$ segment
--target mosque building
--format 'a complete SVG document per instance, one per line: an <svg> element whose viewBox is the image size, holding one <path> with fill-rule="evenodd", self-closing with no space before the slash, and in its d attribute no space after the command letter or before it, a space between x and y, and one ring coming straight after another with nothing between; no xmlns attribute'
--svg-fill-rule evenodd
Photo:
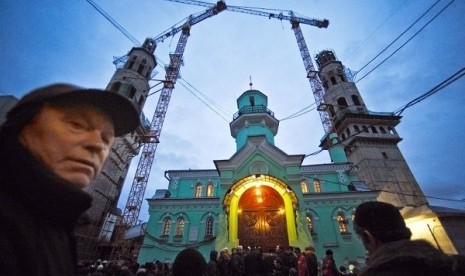
<svg viewBox="0 0 465 276"><path fill-rule="evenodd" d="M377 200L389 202L400 208L409 227L423 228L414 233L414 238L426 238L449 254L464 251L464 242L457 237L464 222L464 212L434 208L429 205L397 145L402 140L395 129L401 118L393 113L372 111L368 110L355 84L346 77L343 66L332 51L323 51L315 57L319 68L319 75L325 90L324 105L317 107L328 112L333 127L321 140L320 147L330 153L331 163L324 164L302 165L305 155L288 155L273 142L278 131L279 121L268 107L268 98L263 92L253 89L244 92L237 100L237 110L230 125L231 135L236 141L236 151L227 159L213 161L216 169L182 170L169 170L164 173L168 183L167 189L157 190L154 196L148 200L150 217L145 230L145 237L137 255L139 264L156 260L172 263L178 252L187 247L197 248L207 260L211 250L226 248L256 246L261 247L263 252L274 251L276 245L299 247L314 246L318 257L323 257L326 250L332 249L337 265L363 266L365 262L365 249L353 230L354 208L363 202ZM439 228L435 235L426 230L431 226Z"/></svg>
<svg viewBox="0 0 465 276"><path fill-rule="evenodd" d="M239 246L260 246L264 252L273 251L277 245L298 247L302 249L312 244L320 255L327 249L332 249L339 264L359 263L364 261L365 250L353 231L353 215L356 206L365 201L376 200L378 192L360 189L367 186L351 171L352 167L336 134L329 135L331 145L328 149L332 162L327 164L302 165L305 155L288 155L275 145L274 138L278 131L279 122L268 107L268 97L260 91L251 89L243 93L237 100L238 110L230 124L231 136L235 138L237 151L228 159L213 161L216 169L194 170L166 170L165 175L169 182L167 190L158 190L149 201L150 218L146 227L143 245L139 252L138 263L157 260L172 262L179 251L186 247L196 247L207 258L211 250L227 247L231 248Z"/></svg>

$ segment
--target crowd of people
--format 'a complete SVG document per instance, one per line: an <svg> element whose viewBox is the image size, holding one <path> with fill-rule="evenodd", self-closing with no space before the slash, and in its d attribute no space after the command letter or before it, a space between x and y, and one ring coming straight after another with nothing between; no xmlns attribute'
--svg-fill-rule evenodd
<svg viewBox="0 0 465 276"><path fill-rule="evenodd" d="M87 276L181 276L187 275L194 276L333 276L352 275L367 276L372 275L395 276L399 275L410 276L420 275L451 276L465 275L465 257L461 255L447 255L425 240L410 240L412 233L405 223L398 209L391 204L380 202L366 202L359 205L356 209L354 223L354 230L362 242L367 252L366 262L360 271L357 267L348 270L345 266L337 266L334 256L334 252L328 248L322 258L316 257L314 246L308 246L302 251L297 247L277 245L273 252L263 252L261 247L251 245L245 248L240 245L231 249L211 250L208 262L196 248L186 248L178 254L172 265L164 264L158 261L141 265L125 263L120 265L99 260L92 264L81 265L80 275Z"/></svg>

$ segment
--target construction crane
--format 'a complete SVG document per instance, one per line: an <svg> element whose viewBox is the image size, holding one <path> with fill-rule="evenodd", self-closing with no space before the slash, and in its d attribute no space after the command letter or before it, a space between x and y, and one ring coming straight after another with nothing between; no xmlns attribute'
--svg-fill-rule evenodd
<svg viewBox="0 0 465 276"><path fill-rule="evenodd" d="M265 9L226 5L226 10L248 14L261 16L289 21L294 32L306 72L306 75L309 80L316 104L325 133L331 132L332 126L329 115L326 110L324 100L324 95L325 91L314 65L308 50L308 48L301 30L300 24L304 24L318 27L319 28L327 28L330 22L326 19L322 20L300 17L295 16L294 12L290 11L279 11L279 13L271 12ZM164 0L168 1L207 7L211 8L216 4L194 0Z"/></svg>
<svg viewBox="0 0 465 276"><path fill-rule="evenodd" d="M283 12L277 13L271 13L260 9L235 6L227 6L224 1L219 1L215 4L198 1L176 0L166 0L168 1L192 4L208 7L206 11L199 15L189 17L185 24L175 27L164 33L152 39L155 44L163 41L167 38L173 36L179 32L181 33L175 52L170 55L170 63L166 70L166 74L165 78L157 106L153 117L149 136L158 142L168 106L174 86L178 77L183 55L190 29L190 27L224 10L227 10L249 14L290 21L295 34L305 67L312 89L318 107L324 103L323 97L324 90L320 81L307 47L300 28L300 24L305 24L315 26L321 28L325 28L329 25L329 20L321 20L299 17L295 16L292 11L286 11L290 14L286 16ZM137 224L139 214L154 158L158 143L144 143L141 155L128 198L123 215L123 226L128 227L133 226ZM329 117L325 110L321 110L320 115L325 131L328 132L331 128Z"/></svg>
<svg viewBox="0 0 465 276"><path fill-rule="evenodd" d="M166 69L166 74L155 111L151 124L149 137L154 137L154 141L158 141L159 139L170 99L171 99L172 91L179 75L180 67L182 63L184 50L190 33L190 28L194 25L208 18L213 16L226 9L226 4L222 1L218 1L217 4L213 5L206 11L196 16L191 15L184 24L175 27L151 40L155 44L163 41L167 38L173 36L179 32L181 32L177 46L174 53L170 54L170 62ZM151 169L158 143L144 143L139 161L124 211L122 223L124 228L126 229L137 224L141 206L150 174Z"/></svg>

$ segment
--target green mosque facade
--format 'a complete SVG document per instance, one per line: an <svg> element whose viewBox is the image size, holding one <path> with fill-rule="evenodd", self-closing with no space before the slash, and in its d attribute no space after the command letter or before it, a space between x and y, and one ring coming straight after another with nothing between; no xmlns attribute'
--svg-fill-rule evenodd
<svg viewBox="0 0 465 276"><path fill-rule="evenodd" d="M302 165L305 155L288 155L273 143L278 130L279 122L268 108L268 97L260 91L251 89L243 93L237 100L238 111L230 124L231 134L236 142L236 152L228 159L213 161L215 168L202 170L171 170L164 172L168 182L167 189L158 190L152 198L148 199L150 217L146 227L144 241L138 256L138 262L143 263L158 260L172 263L179 251L187 247L196 247L208 261L210 250L219 250L225 247L231 248L239 246L260 246L265 253L279 245L299 247L301 250L310 245L314 246L319 259L323 258L327 248L333 250L337 265L361 264L365 263L365 249L353 229L353 215L356 206L365 201L376 200L379 193L358 188L364 185L352 171L352 167L336 134L330 134L325 137L332 163L308 165Z"/></svg>

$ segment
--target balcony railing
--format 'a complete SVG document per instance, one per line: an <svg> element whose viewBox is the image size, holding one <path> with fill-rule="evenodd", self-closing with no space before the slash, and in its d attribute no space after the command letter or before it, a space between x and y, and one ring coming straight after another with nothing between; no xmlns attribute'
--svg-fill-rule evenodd
<svg viewBox="0 0 465 276"><path fill-rule="evenodd" d="M266 113L273 117L274 117L274 113L263 105L257 105L253 106L246 106L242 107L239 111L234 114L233 119L234 120L238 118L240 116L244 114L264 113Z"/></svg>

